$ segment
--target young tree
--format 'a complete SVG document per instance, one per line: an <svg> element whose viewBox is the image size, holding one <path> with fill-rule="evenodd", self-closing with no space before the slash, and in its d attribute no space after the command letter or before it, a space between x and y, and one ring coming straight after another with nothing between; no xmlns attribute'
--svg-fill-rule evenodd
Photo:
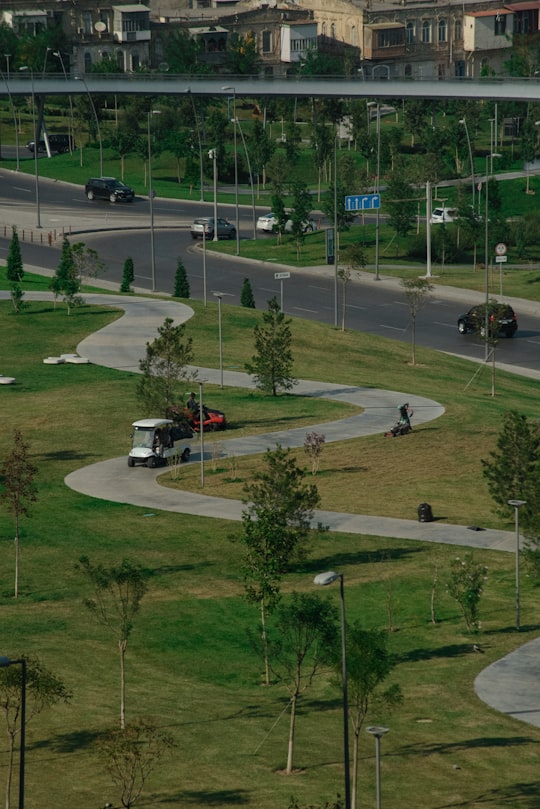
<svg viewBox="0 0 540 809"><path fill-rule="evenodd" d="M497 439L496 450L490 452L487 460L482 460L482 473L487 482L489 493L496 504L498 513L505 518L510 519L514 512L512 507L507 504L509 499L522 499L527 502L520 512L520 520L525 528L534 520L537 510L538 492L540 488L540 426L536 421L532 422L524 415L515 410L504 412L500 433Z"/></svg>
<svg viewBox="0 0 540 809"><path fill-rule="evenodd" d="M94 249L87 247L84 243L80 242L75 244L71 248L71 253L77 275L79 280L79 284L82 285L84 277L96 279L101 274L106 271L105 263L100 259L98 253Z"/></svg>
<svg viewBox="0 0 540 809"><path fill-rule="evenodd" d="M398 167L392 176L385 194L385 198L389 213L388 222L395 232L398 239L406 237L416 221L416 210L417 206L416 201L417 194L403 172L403 167Z"/></svg>
<svg viewBox="0 0 540 809"><path fill-rule="evenodd" d="M268 450L264 457L264 470L256 473L254 481L244 487L246 508L242 516L243 533L241 539L246 549L244 564L244 584L248 601L260 605L262 651L265 668L265 684L270 684L266 623L266 616L273 611L279 601L281 578L290 568L294 561L305 558L307 541L314 510L319 504L320 498L315 485L305 483L305 472L299 468L289 449L285 450L278 445L275 450Z"/></svg>
<svg viewBox="0 0 540 809"><path fill-rule="evenodd" d="M246 372L254 377L257 388L277 396L278 387L288 391L298 382L292 375L293 359L291 349L292 337L290 328L291 320L286 318L279 305L277 300L274 296L268 303L268 309L263 315L263 325L257 325L254 330L255 346L256 353L252 358L251 363L245 363Z"/></svg>
<svg viewBox="0 0 540 809"><path fill-rule="evenodd" d="M285 201L282 194L277 192L272 195L272 211L277 221L277 222L274 226L274 231L278 233L277 240L277 244L281 244L283 234L285 233L286 226L289 216L285 206Z"/></svg>
<svg viewBox="0 0 540 809"><path fill-rule="evenodd" d="M28 453L29 446L23 439L21 431L15 427L13 431L13 445L11 451L7 454L0 470L3 487L0 493L0 499L14 518L15 524L15 574L14 597L18 598L19 586L19 530L21 517L30 517L29 504L37 500L37 489L34 481L38 468L30 461Z"/></svg>
<svg viewBox="0 0 540 809"><path fill-rule="evenodd" d="M256 308L255 303L253 292L249 278L245 277L243 283L241 293L241 306L248 308Z"/></svg>
<svg viewBox="0 0 540 809"><path fill-rule="evenodd" d="M286 772L289 776L293 771L295 725L299 698L312 683L316 674L331 658L339 637L337 625L338 612L332 603L315 595L305 593L301 594L293 593L292 598L286 603L281 604L276 611L275 629L272 633L270 643L270 657L272 670L278 680L284 684L290 695L290 716Z"/></svg>
<svg viewBox="0 0 540 809"><path fill-rule="evenodd" d="M306 221L308 223L312 208L312 202L310 193L305 183L297 182L293 184L292 202L292 206L290 214L291 228L291 232L295 238L297 250L297 257L299 259L305 236Z"/></svg>
<svg viewBox="0 0 540 809"><path fill-rule="evenodd" d="M13 283L10 287L10 296L14 310L17 315L25 305L24 300L24 292L18 283Z"/></svg>
<svg viewBox="0 0 540 809"><path fill-rule="evenodd" d="M433 287L426 278L418 278L414 279L402 279L401 284L408 302L412 325L411 332L412 354L412 364L415 365L416 359L416 321L418 314L429 298L429 293L432 291Z"/></svg>
<svg viewBox="0 0 540 809"><path fill-rule="evenodd" d="M402 696L401 690L397 684L383 690L382 685L396 665L396 661L388 649L388 637L386 632L377 630L365 630L357 623L347 627L347 673L349 714L354 732L351 799L351 808L355 809L357 802L359 753L360 733L372 705L388 708L401 702ZM335 662L336 673L341 674L341 656Z"/></svg>
<svg viewBox="0 0 540 809"><path fill-rule="evenodd" d="M73 255L72 248L66 236L63 242L61 255L59 264L49 286L56 298L61 294L67 305L68 316L71 312L72 307L82 304L84 300L79 296L80 288L80 280L78 270Z"/></svg>
<svg viewBox="0 0 540 809"><path fill-rule="evenodd" d="M317 472L320 466L320 460L325 442L325 434L319 434L313 431L307 434L304 443L304 451L311 461L312 471L312 475L316 475Z"/></svg>
<svg viewBox="0 0 540 809"><path fill-rule="evenodd" d="M149 573L138 564L126 559L117 567L106 568L102 565L92 565L88 557L82 556L76 568L86 576L94 591L94 598L85 599L84 604L96 617L99 622L112 632L117 639L120 658L121 690L120 699L120 726L123 730L126 726L125 715L125 656L129 638L133 628L133 621L140 608L140 604L147 590Z"/></svg>
<svg viewBox="0 0 540 809"><path fill-rule="evenodd" d="M149 776L162 759L174 746L174 741L170 735L158 727L153 720L140 717L129 723L121 730L115 729L110 731L97 739L97 750L112 781L119 790L121 804L126 809L130 809L140 797Z"/></svg>
<svg viewBox="0 0 540 809"><path fill-rule="evenodd" d="M21 731L22 685L22 664L0 667L0 710L3 714L8 738L8 757L6 783L5 809L11 809L11 793L15 747L17 737ZM31 657L21 656L17 659L23 660L26 671L26 685L25 726L37 715L47 708L61 702L68 702L71 698L71 694L62 681L42 664L39 659Z"/></svg>
<svg viewBox="0 0 540 809"><path fill-rule="evenodd" d="M8 250L6 265L6 276L8 281L17 283L22 280L24 273L21 251L17 228L13 226L13 231Z"/></svg>
<svg viewBox="0 0 540 809"><path fill-rule="evenodd" d="M472 553L467 553L463 559L456 557L451 563L448 585L449 593L459 605L468 631L475 632L479 630L479 604L484 587L484 583L487 579L487 567L475 561Z"/></svg>
<svg viewBox="0 0 540 809"><path fill-rule="evenodd" d="M175 275L174 284L173 297L176 297L189 299L190 295L190 286L187 278L187 274L182 259L179 257L177 261L177 267Z"/></svg>
<svg viewBox="0 0 540 809"><path fill-rule="evenodd" d="M120 288L120 292L129 293L133 291L131 285L134 280L134 263L132 258L128 257L125 261L123 267L123 271L122 280Z"/></svg>
<svg viewBox="0 0 540 809"><path fill-rule="evenodd" d="M187 366L193 362L192 337L185 339L185 324L174 326L172 318L166 318L163 324L158 330L158 337L151 343L147 343L146 357L138 363L143 375L137 385L137 394L147 413L161 414L165 416L171 407L182 396L181 383L192 380L194 376L188 372Z"/></svg>
<svg viewBox="0 0 540 809"><path fill-rule="evenodd" d="M250 140L250 150L253 167L253 170L257 178L257 196L259 196L260 180L262 174L263 188L266 188L266 166L273 154L275 148L274 144L268 135L261 120L257 117L253 123L252 133Z"/></svg>

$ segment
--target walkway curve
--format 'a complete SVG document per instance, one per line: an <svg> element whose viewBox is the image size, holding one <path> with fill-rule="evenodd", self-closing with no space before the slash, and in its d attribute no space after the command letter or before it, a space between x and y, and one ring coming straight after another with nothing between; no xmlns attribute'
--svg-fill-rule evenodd
<svg viewBox="0 0 540 809"><path fill-rule="evenodd" d="M215 518L241 520L241 502L160 487L156 481L160 471L139 467L127 468L126 456L94 464L69 474L64 481L73 489L92 497L139 506ZM171 317L176 325L193 317L193 310L184 304L147 297L85 294L85 302L94 305L119 307L125 315L79 343L78 353L94 363L120 370L138 372L138 363L147 342L155 338L157 329L166 317ZM408 400L415 411L415 424L425 423L442 415L445 409L435 401L399 392L304 381L297 386L298 393L356 404L364 407L364 412L340 421L314 425L310 429L324 432L328 442L383 432L396 417L396 406ZM532 641L484 669L474 682L478 697L497 710L540 727L540 638ZM437 542L514 552L514 533L499 531L471 531L463 526L318 511L314 517L334 531ZM222 441L223 450L229 454L250 454L263 452L278 441L284 446L299 446L303 444L306 428ZM223 372L226 386L254 386L248 376L235 372ZM199 369L201 377L219 384L219 372L214 369ZM25 300L53 300L52 294L27 292ZM9 293L0 291L0 299L9 299Z"/></svg>

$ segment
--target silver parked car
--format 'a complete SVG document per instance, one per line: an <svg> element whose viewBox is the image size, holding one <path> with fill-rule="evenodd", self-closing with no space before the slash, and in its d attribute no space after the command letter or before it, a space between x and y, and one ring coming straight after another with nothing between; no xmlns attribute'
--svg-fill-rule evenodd
<svg viewBox="0 0 540 809"><path fill-rule="evenodd" d="M192 239L203 238L203 232L205 239L213 240L214 236L214 217L202 217L194 219L190 229ZM237 232L235 226L231 224L228 220L218 217L217 222L217 231L218 239L235 239Z"/></svg>

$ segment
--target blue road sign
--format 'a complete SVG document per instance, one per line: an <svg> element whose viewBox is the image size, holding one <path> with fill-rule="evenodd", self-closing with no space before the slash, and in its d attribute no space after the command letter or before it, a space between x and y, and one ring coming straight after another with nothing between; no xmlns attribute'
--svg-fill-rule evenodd
<svg viewBox="0 0 540 809"><path fill-rule="evenodd" d="M370 209L373 210L380 208L380 194L364 194L366 195L348 196L345 197L345 207L346 211L354 211Z"/></svg>

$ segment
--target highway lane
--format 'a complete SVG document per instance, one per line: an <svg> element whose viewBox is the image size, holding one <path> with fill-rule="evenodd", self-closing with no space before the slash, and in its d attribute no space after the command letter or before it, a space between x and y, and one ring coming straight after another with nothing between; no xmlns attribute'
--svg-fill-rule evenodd
<svg viewBox="0 0 540 809"><path fill-rule="evenodd" d="M212 203L186 202L159 199L154 202L156 277L158 290L172 293L178 257L182 257L187 272L193 298L202 299L205 263L207 295L211 300L213 289L225 293L224 302L239 304L243 278L250 278L258 308L264 308L272 295L280 298L281 284L273 278L277 268L272 262L251 262L235 257L217 257L208 250L204 262L201 244L191 239L188 228L192 218L203 211L211 215ZM80 187L46 181L41 189L43 223L55 222L59 228L68 216L75 229L79 212L84 225L94 231L72 236L72 241L80 239L97 251L109 268L105 280L120 284L124 260L130 255L134 260L137 287L150 288L149 200L140 198L133 204L114 205L87 201ZM345 322L347 328L404 341L411 340L411 322L409 309L401 289L388 279L376 283L371 275L361 274L360 278L348 283ZM484 358L483 342L474 335L460 336L457 331L457 317L477 300L457 290L453 298L447 290L444 294L435 294L417 317L416 344L477 359ZM290 278L284 282L284 309L290 315L334 324L334 288L333 269L329 267L313 271L292 269ZM540 318L518 310L519 330L513 339L500 341L497 350L497 362L540 370ZM31 211L34 178L10 173L9 185L0 181L0 223L9 214L15 218L18 212ZM53 269L58 265L59 249L24 243L22 249L24 263ZM241 206L242 236L251 236L251 208ZM0 238L0 259L5 259L9 240ZM220 211L234 221L234 206L220 206ZM338 323L341 324L341 288L338 297Z"/></svg>

